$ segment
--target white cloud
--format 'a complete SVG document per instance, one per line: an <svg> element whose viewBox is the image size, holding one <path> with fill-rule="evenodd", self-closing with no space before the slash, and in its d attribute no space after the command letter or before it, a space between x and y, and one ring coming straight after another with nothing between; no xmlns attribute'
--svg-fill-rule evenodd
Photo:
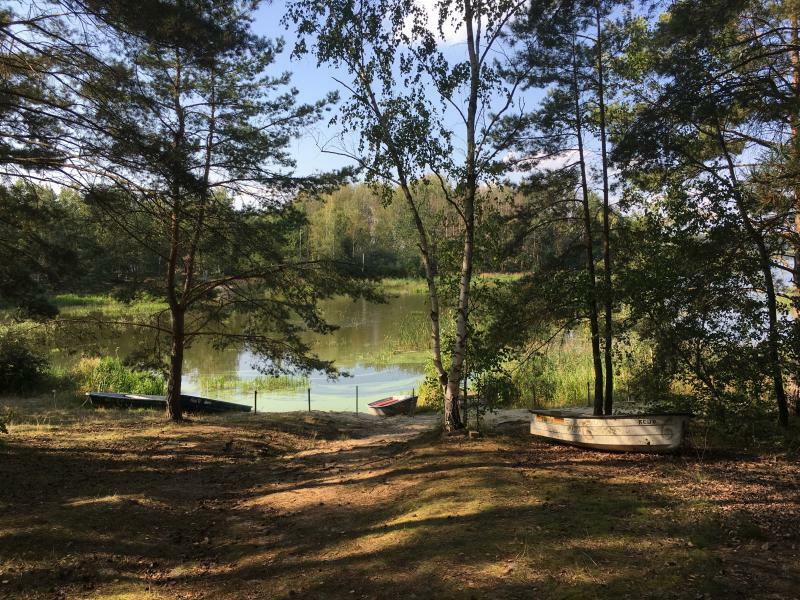
<svg viewBox="0 0 800 600"><path fill-rule="evenodd" d="M443 0L418 0L417 5L425 16L426 28L430 31L434 32L441 44L452 45L466 42L466 29L463 22L463 3L456 1L448 2L445 0L450 7L450 14L443 24L441 32L439 30L439 25L440 5ZM411 33L411 20L409 19L406 24L405 33Z"/></svg>
<svg viewBox="0 0 800 600"><path fill-rule="evenodd" d="M507 153L503 158L504 162L510 163L516 161L518 170L541 171L556 170L564 167L569 164L577 161L579 157L578 150L567 150L557 155L548 157L543 154L537 154L526 157L512 151Z"/></svg>

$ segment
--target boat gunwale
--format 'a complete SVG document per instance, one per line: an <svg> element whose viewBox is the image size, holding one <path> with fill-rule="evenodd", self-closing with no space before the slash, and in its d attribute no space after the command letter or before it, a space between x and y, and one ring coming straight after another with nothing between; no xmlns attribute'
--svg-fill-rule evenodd
<svg viewBox="0 0 800 600"><path fill-rule="evenodd" d="M684 412L669 412L615 415L575 414L556 409L529 409L530 413L535 415L574 419L601 419L605 420L612 419L632 419L643 418L666 417L680 417L693 418L695 414Z"/></svg>
<svg viewBox="0 0 800 600"><path fill-rule="evenodd" d="M191 394L181 394L181 398L185 403L182 409L188 412L206 412L211 413L234 412L251 412L252 406L224 400L219 400ZM96 399L100 400L133 401L153 404L150 406L141 406L141 408L159 408L166 405L166 396L128 393L93 391L84 393L92 402Z"/></svg>
<svg viewBox="0 0 800 600"><path fill-rule="evenodd" d="M367 406L373 408L382 408L395 405L400 403L413 401L419 398L416 394L412 396L396 397L392 396L373 401L368 403Z"/></svg>

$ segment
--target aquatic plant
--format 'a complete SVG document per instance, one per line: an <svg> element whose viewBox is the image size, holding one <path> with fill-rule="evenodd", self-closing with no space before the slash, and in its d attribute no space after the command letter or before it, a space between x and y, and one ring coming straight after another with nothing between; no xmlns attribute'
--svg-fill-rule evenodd
<svg viewBox="0 0 800 600"><path fill-rule="evenodd" d="M97 391L107 391L111 392L162 395L166 393L166 383L164 377L159 373L134 369L124 365L118 357L83 357L69 372L69 376L75 384L78 392Z"/></svg>
<svg viewBox="0 0 800 600"><path fill-rule="evenodd" d="M309 385L309 380L306 376L286 375L273 376L259 375L255 379L241 382L241 389L242 393L246 393L256 389L260 392L266 392L285 391L294 392L306 389Z"/></svg>

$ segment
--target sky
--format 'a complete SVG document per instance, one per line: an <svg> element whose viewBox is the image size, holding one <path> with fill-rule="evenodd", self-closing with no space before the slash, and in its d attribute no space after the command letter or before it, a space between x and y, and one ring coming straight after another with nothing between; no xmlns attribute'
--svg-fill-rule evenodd
<svg viewBox="0 0 800 600"><path fill-rule="evenodd" d="M314 102L322 98L331 91L340 90L340 86L334 81L337 71L325 65L318 67L314 58L308 55L298 59L291 59L290 55L296 37L281 24L285 11L285 3L279 0L269 3L262 3L257 12L254 24L254 31L258 34L272 38L282 37L286 42L286 48L274 65L276 72L288 71L292 73L292 85L298 89L300 102ZM303 175L331 170L349 165L343 158L324 153L320 149L320 145L329 139L335 132L327 128L327 117L292 143L292 153L297 163L297 174Z"/></svg>
<svg viewBox="0 0 800 600"><path fill-rule="evenodd" d="M255 16L254 29L257 34L272 38L282 37L286 43L285 49L272 67L278 72L288 71L292 73L292 84L299 90L299 102L314 102L322 98L331 91L338 91L343 99L348 94L334 78L345 81L349 79L347 73L326 65L317 66L315 59L309 55L293 59L290 55L297 38L291 27L287 28L281 22L286 12L286 0L275 0L262 3ZM322 147L337 136L338 127L331 128L327 125L330 114L292 142L291 151L296 161L296 171L298 175L307 175L353 165L347 158L323 152ZM463 60L466 53L465 34L451 27L445 29L442 49L445 56L452 61ZM518 93L518 97L524 97L525 105L529 110L537 105L543 94L540 90ZM421 0L428 10L429 22L436 22L435 0ZM539 165L545 168L560 167L569 157L553 159ZM459 126L458 118L452 113L452 131L457 135L463 128L463 123ZM587 135L586 144L588 154L592 153L592 142ZM346 142L347 147L354 147L357 140L349 138ZM511 178L519 179L519 173Z"/></svg>
<svg viewBox="0 0 800 600"><path fill-rule="evenodd" d="M286 10L285 0L274 0L260 5L255 17L254 28L256 33L272 38L281 37L286 41L286 49L273 66L278 71L291 71L293 84L299 91L299 100L303 102L315 102L331 91L338 91L343 99L348 93L333 79L336 78L346 82L349 78L346 72L341 72L327 65L317 66L315 58L307 55L299 59L292 59L290 55L296 39L291 29L287 29L281 22ZM292 151L297 163L297 174L304 175L334 169L353 164L344 158L323 152L320 147L336 136L338 130L329 128L326 118L292 143ZM463 31L445 27L442 50L449 60L462 60L466 52L466 43ZM429 22L436 22L435 0L421 0L428 11ZM464 126L459 127L457 117L453 113L453 131L457 134ZM348 140L346 145L350 147L358 140Z"/></svg>

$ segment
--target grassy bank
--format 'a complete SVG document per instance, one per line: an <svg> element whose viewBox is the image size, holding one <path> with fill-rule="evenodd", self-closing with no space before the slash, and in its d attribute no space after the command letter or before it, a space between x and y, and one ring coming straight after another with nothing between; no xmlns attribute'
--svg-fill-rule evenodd
<svg viewBox="0 0 800 600"><path fill-rule="evenodd" d="M538 443L513 424L480 439L425 437L412 441L384 420L338 421L323 414L196 417L184 425L165 424L160 414L51 408L48 401L2 399L18 414L0 443L2 530L0 537L1 598L165 599L170 598L482 599L555 598L672 598L793 597L800 577L798 463L781 454L754 456L691 451L679 456L612 455Z"/></svg>
<svg viewBox="0 0 800 600"><path fill-rule="evenodd" d="M54 296L51 301L58 308L60 313L65 316L81 316L94 313L98 313L107 316L117 316L126 315L141 316L150 315L167 309L167 303L149 296L141 296L129 302L123 302L111 296L103 295L62 294Z"/></svg>
<svg viewBox="0 0 800 600"><path fill-rule="evenodd" d="M380 283L381 289L386 293L391 295L410 294L425 294L428 292L427 283L424 278L385 278ZM474 275L476 279L490 282L495 281L513 281L519 278L521 274L511 273L483 273Z"/></svg>

